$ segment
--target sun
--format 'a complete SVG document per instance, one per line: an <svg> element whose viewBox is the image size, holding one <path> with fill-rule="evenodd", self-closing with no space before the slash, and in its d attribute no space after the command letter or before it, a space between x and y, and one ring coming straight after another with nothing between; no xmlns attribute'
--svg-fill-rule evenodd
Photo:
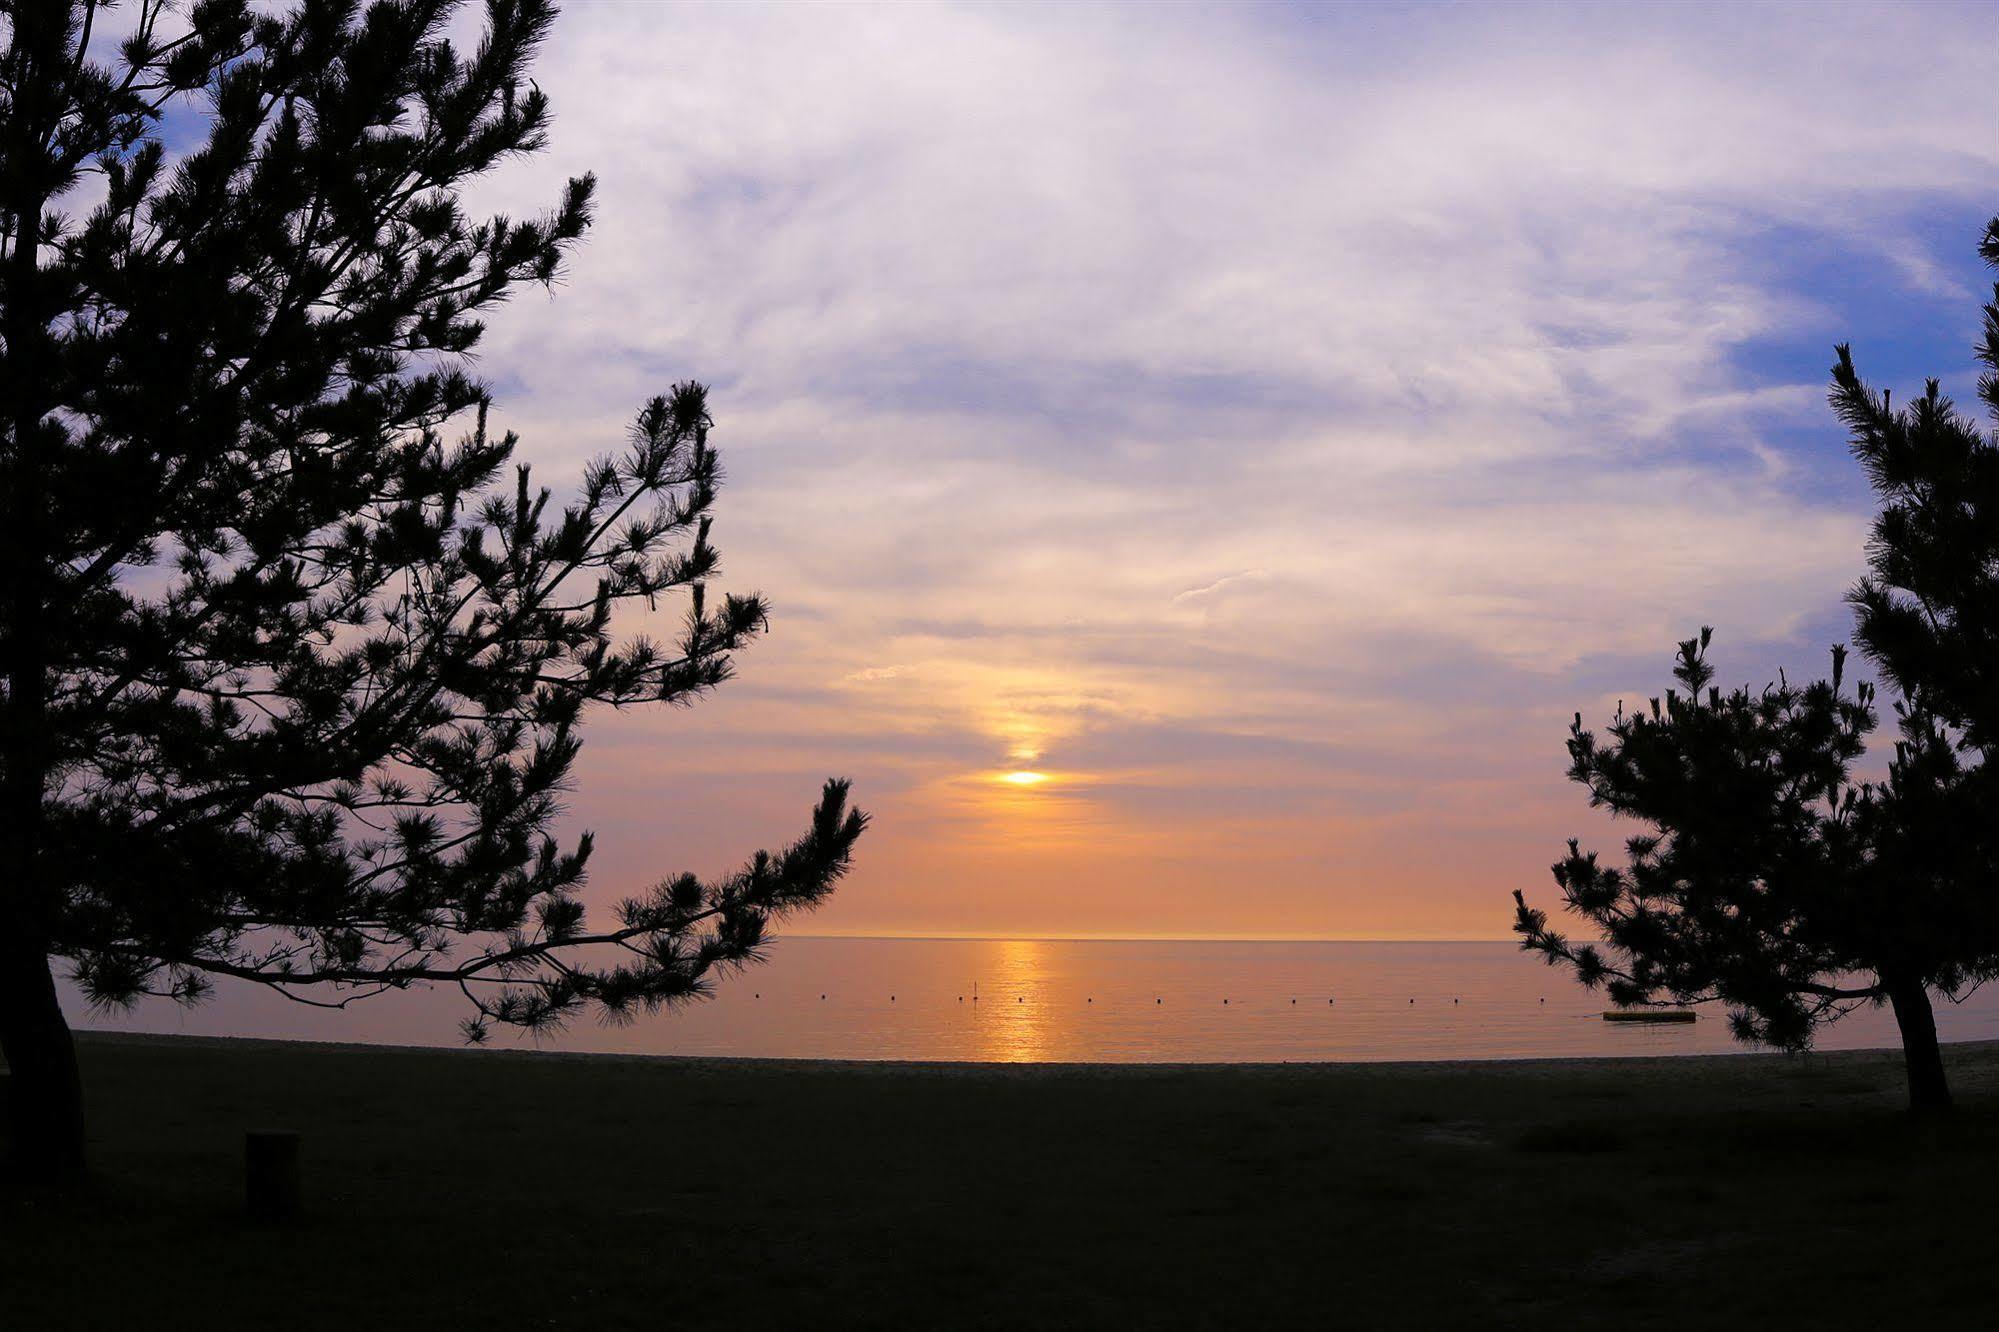
<svg viewBox="0 0 1999 1332"><path fill-rule="evenodd" d="M1004 773L998 780L1014 786L1027 787L1038 785L1049 780L1048 775L1038 771L1021 770Z"/></svg>

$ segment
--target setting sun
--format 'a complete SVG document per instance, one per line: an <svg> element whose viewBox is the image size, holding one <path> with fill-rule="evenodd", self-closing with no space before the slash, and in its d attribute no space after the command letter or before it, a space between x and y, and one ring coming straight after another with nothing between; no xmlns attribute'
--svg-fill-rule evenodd
<svg viewBox="0 0 1999 1332"><path fill-rule="evenodd" d="M1048 774L1040 772L1023 770L1010 772L1002 775L1000 780L1012 785L1025 787L1039 785L1049 780Z"/></svg>

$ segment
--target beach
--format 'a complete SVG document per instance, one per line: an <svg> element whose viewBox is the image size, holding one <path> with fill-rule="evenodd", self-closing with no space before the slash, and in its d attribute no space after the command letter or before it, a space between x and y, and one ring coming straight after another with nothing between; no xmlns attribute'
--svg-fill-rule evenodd
<svg viewBox="0 0 1999 1332"><path fill-rule="evenodd" d="M1946 1051L1961 1110L1942 1126L1908 1119L1898 1054L1886 1051L1629 1059L1219 1066L853 1063L413 1049L92 1033L81 1036L94 1174L82 1194L9 1194L0 1260L11 1327L652 1327L714 1324L1028 1326L1331 1324L1342 1326L1863 1326L1985 1316L1995 1295L1986 1200L1999 1176L1999 1043L1955 1044ZM243 1131L277 1126L302 1133L306 1215L292 1226L256 1228L242 1218Z"/></svg>

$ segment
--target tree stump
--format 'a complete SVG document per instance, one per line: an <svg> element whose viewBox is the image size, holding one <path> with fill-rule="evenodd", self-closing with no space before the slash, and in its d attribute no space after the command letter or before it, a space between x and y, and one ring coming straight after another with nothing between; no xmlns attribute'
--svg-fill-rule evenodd
<svg viewBox="0 0 1999 1332"><path fill-rule="evenodd" d="M280 1224L296 1219L301 1206L300 1153L300 1133L288 1130L251 1130L245 1136L246 1198L247 1210L252 1220L267 1224Z"/></svg>

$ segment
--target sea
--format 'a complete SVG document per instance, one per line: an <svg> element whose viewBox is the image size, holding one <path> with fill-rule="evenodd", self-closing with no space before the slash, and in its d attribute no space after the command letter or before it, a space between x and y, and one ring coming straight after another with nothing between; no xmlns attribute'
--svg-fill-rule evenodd
<svg viewBox="0 0 1999 1332"><path fill-rule="evenodd" d="M1703 1006L1692 1024L1660 1026L1606 1023L1607 1001L1506 942L1270 942L786 937L773 944L766 961L720 982L712 997L617 1026L581 1015L558 1034L536 1038L500 1029L493 1043L525 1048L662 1055L896 1061L1187 1063L1434 1060L1683 1055L1740 1052L1718 1007ZM456 1046L467 1005L455 989L416 990L363 998L340 1010L302 1006L258 986L226 982L212 999L191 1009L151 1000L130 1011L93 1012L72 992L67 1003L78 1026L97 1029L424 1046ZM1938 1003L1938 1032L1947 1041L1999 1039L1999 985ZM1893 1047L1899 1039L1886 1007L1858 1009L1821 1033L1819 1049Z"/></svg>

